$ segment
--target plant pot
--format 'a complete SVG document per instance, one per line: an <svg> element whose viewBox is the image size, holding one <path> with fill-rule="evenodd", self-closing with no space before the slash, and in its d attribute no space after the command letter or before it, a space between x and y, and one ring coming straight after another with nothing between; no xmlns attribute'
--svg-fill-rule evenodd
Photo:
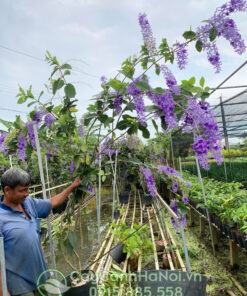
<svg viewBox="0 0 247 296"><path fill-rule="evenodd" d="M153 197L152 196L148 194L144 194L142 197L142 202L147 206L151 206L153 202Z"/></svg>
<svg viewBox="0 0 247 296"><path fill-rule="evenodd" d="M113 213L114 219L116 219L117 220L120 216L120 212L117 208L117 210L114 210L114 215Z"/></svg>
<svg viewBox="0 0 247 296"><path fill-rule="evenodd" d="M120 203L123 204L127 204L129 200L129 192L125 191L121 193L120 192L119 199Z"/></svg>
<svg viewBox="0 0 247 296"><path fill-rule="evenodd" d="M84 284L80 286L72 287L62 295L67 296L89 296L93 295L97 296L98 295L97 288L96 277L94 272L90 270L85 270L81 271L82 278L87 278L88 281ZM70 275L66 277L67 282L67 286L71 286L72 280L71 275Z"/></svg>
<svg viewBox="0 0 247 296"><path fill-rule="evenodd" d="M111 249L110 255L112 256L113 260L117 262L119 264L124 261L126 260L127 255L128 254L123 252L124 244L120 243L116 245L116 246L112 251Z"/></svg>
<svg viewBox="0 0 247 296"><path fill-rule="evenodd" d="M170 270L148 270L135 273L135 282L138 289L138 295L147 295L146 293L148 290L148 295L153 296L156 295L176 295L176 292L178 295L199 296L206 296L206 288L207 280L205 276L198 274L189 273L176 270Z"/></svg>

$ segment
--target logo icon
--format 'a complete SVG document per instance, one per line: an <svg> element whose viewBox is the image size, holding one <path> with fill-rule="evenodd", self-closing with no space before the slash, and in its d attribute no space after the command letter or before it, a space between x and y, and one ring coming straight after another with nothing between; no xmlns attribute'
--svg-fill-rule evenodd
<svg viewBox="0 0 247 296"><path fill-rule="evenodd" d="M51 269L44 271L39 277L37 283L37 288L39 292L42 296L46 296L47 294L48 293L52 295L57 295L55 296L61 295L70 289L71 288L67 286L67 281L65 277L60 271L52 269Z"/></svg>

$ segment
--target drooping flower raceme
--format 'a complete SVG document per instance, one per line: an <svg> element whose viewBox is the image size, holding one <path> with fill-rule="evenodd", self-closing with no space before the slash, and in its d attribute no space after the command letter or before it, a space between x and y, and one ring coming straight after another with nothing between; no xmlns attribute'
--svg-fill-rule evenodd
<svg viewBox="0 0 247 296"><path fill-rule="evenodd" d="M148 168L141 167L140 170L144 177L146 182L147 187L149 194L153 197L155 197L157 193L157 190L154 178L151 170Z"/></svg>
<svg viewBox="0 0 247 296"><path fill-rule="evenodd" d="M247 5L245 0L230 0L225 4L216 9L212 17L208 21L206 25L200 26L197 30L197 37L202 43L203 49L206 50L209 62L213 65L217 72L221 71L220 70L221 64L219 52L215 41L213 42L210 41L210 33L212 29L215 30L215 34L219 37L221 36L228 40L230 44L238 54L242 54L246 50L246 46L242 37L238 30L234 20L229 17L230 14L237 11L246 11Z"/></svg>
<svg viewBox="0 0 247 296"><path fill-rule="evenodd" d="M165 65L164 64L160 66L161 72L163 73L166 83L166 84L168 88L173 94L178 95L180 94L180 89L178 85L175 77L172 73L170 69Z"/></svg>
<svg viewBox="0 0 247 296"><path fill-rule="evenodd" d="M155 56L156 52L156 44L151 27L147 18L147 16L144 12L143 14L139 14L139 24L140 24L144 42L144 44L148 51L150 56Z"/></svg>
<svg viewBox="0 0 247 296"><path fill-rule="evenodd" d="M48 128L53 124L56 119L54 115L50 113L47 113L44 118L44 121L47 128L48 126Z"/></svg>
<svg viewBox="0 0 247 296"><path fill-rule="evenodd" d="M32 121L30 121L26 123L26 125L28 132L29 139L32 147L35 148L36 146L35 140L34 129L33 125L36 124Z"/></svg>
<svg viewBox="0 0 247 296"><path fill-rule="evenodd" d="M210 152L217 162L219 164L221 164L223 160L220 144L221 137L219 131L218 126L216 121L212 110L207 102L198 101L193 98L188 98L188 105L186 109L183 117L184 125L183 132L193 132L195 136L194 141L192 147L201 166L205 169L209 169L208 154ZM200 134L197 132L200 131Z"/></svg>
<svg viewBox="0 0 247 296"><path fill-rule="evenodd" d="M75 169L75 164L73 160L70 162L70 165L69 169L71 174L73 174L73 173Z"/></svg>
<svg viewBox="0 0 247 296"><path fill-rule="evenodd" d="M141 125L146 126L145 106L144 103L143 94L141 90L136 86L136 83L141 79L136 79L135 81L130 83L128 87L128 92L133 98L133 100L137 114L138 120Z"/></svg>
<svg viewBox="0 0 247 296"><path fill-rule="evenodd" d="M116 96L113 102L114 110L116 114L116 115L120 113L122 111L122 107L121 106L123 101L123 97L120 95L116 95Z"/></svg>
<svg viewBox="0 0 247 296"><path fill-rule="evenodd" d="M180 70L184 69L188 61L188 55L187 48L187 44L185 43L176 42L174 45L174 50L176 57L176 59L178 66Z"/></svg>
<svg viewBox="0 0 247 296"><path fill-rule="evenodd" d="M0 152L1 152L5 155L9 154L8 153L8 149L4 144L4 142L8 134L7 132L1 132L0 137Z"/></svg>
<svg viewBox="0 0 247 296"><path fill-rule="evenodd" d="M20 160L24 161L26 158L26 149L27 141L24 135L24 134L21 133L18 137L18 141L17 145L18 149L18 155Z"/></svg>

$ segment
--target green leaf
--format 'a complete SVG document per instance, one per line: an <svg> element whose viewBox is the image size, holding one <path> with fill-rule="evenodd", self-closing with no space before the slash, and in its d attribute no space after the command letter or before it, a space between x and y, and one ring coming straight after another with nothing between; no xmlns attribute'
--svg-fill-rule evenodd
<svg viewBox="0 0 247 296"><path fill-rule="evenodd" d="M68 238L69 242L73 249L75 249L77 240L76 234L75 233L70 231L68 234Z"/></svg>
<svg viewBox="0 0 247 296"><path fill-rule="evenodd" d="M205 82L205 78L203 77L202 76L199 82L200 86L203 87L204 87Z"/></svg>
<svg viewBox="0 0 247 296"><path fill-rule="evenodd" d="M70 75L72 73L70 71L66 69L63 74L64 74L64 77L66 75Z"/></svg>
<svg viewBox="0 0 247 296"><path fill-rule="evenodd" d="M60 79L54 80L53 79L52 88L53 95L55 95L55 93L56 93L58 89L62 88L64 84L64 81L63 80L59 78Z"/></svg>
<svg viewBox="0 0 247 296"><path fill-rule="evenodd" d="M127 77L131 79L132 79L135 71L135 69L133 65L129 59L125 60L122 64L122 67L121 72Z"/></svg>
<svg viewBox="0 0 247 296"><path fill-rule="evenodd" d="M102 113L98 115L98 117L99 121L105 124L108 120L109 118L109 116L105 114Z"/></svg>
<svg viewBox="0 0 247 296"><path fill-rule="evenodd" d="M13 122L2 120L4 119L0 119L0 123L2 124L9 129L10 127L11 129L12 123Z"/></svg>
<svg viewBox="0 0 247 296"><path fill-rule="evenodd" d="M158 134L158 126L154 119L152 119L152 122L155 129Z"/></svg>
<svg viewBox="0 0 247 296"><path fill-rule="evenodd" d="M138 130L138 126L136 125L132 125L127 131L127 132L129 135L137 133Z"/></svg>
<svg viewBox="0 0 247 296"><path fill-rule="evenodd" d="M123 121L119 121L116 127L117 129L122 130L127 129L125 128L129 127L129 124L127 120L121 120Z"/></svg>
<svg viewBox="0 0 247 296"><path fill-rule="evenodd" d="M196 44L195 45L196 50L199 52L201 52L203 47L203 44L201 40L197 40Z"/></svg>
<svg viewBox="0 0 247 296"><path fill-rule="evenodd" d="M136 82L136 85L140 90L145 91L149 90L149 86L147 82L143 80L141 81Z"/></svg>
<svg viewBox="0 0 247 296"><path fill-rule="evenodd" d="M146 139L150 138L150 133L147 128L140 125L139 126L139 130L143 131L142 132L142 136Z"/></svg>
<svg viewBox="0 0 247 296"><path fill-rule="evenodd" d="M111 79L107 84L115 90L120 90L126 87L126 83L124 83L119 80L115 79Z"/></svg>
<svg viewBox="0 0 247 296"><path fill-rule="evenodd" d="M64 89L66 97L69 98L74 98L76 94L76 92L75 87L71 84L70 83L66 85Z"/></svg>
<svg viewBox="0 0 247 296"><path fill-rule="evenodd" d="M31 102L26 106L29 107L35 104L36 102L37 101L33 101Z"/></svg>
<svg viewBox="0 0 247 296"><path fill-rule="evenodd" d="M195 38L196 37L196 33L190 30L191 31L185 31L183 34L183 36L186 40L190 40Z"/></svg>
<svg viewBox="0 0 247 296"><path fill-rule="evenodd" d="M154 90L155 93L159 94L163 94L164 93L164 89L160 87L156 87Z"/></svg>
<svg viewBox="0 0 247 296"><path fill-rule="evenodd" d="M64 63L61 67L61 69L66 69L71 70L72 68L70 64L65 63L65 65Z"/></svg>
<svg viewBox="0 0 247 296"><path fill-rule="evenodd" d="M217 36L217 30L214 26L210 31L209 34L209 38L211 42L215 40Z"/></svg>
<svg viewBox="0 0 247 296"><path fill-rule="evenodd" d="M160 73L160 66L157 64L155 64L155 72L158 76Z"/></svg>

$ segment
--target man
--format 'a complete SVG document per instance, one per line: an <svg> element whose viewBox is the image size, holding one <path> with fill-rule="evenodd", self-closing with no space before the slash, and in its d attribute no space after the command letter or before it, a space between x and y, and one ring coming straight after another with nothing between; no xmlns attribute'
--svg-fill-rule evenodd
<svg viewBox="0 0 247 296"><path fill-rule="evenodd" d="M31 179L29 174L21 169L11 168L2 175L1 184L4 195L0 199L0 236L4 236L4 244L6 267L6 274L8 291L9 295L13 295L30 296L35 295L36 285L39 275L47 269L43 253L40 242L39 231L39 219L48 217L52 209L57 207L63 203L73 190L80 185L80 179L76 178L74 182L60 193L47 200L33 198L29 197L29 187Z"/></svg>

